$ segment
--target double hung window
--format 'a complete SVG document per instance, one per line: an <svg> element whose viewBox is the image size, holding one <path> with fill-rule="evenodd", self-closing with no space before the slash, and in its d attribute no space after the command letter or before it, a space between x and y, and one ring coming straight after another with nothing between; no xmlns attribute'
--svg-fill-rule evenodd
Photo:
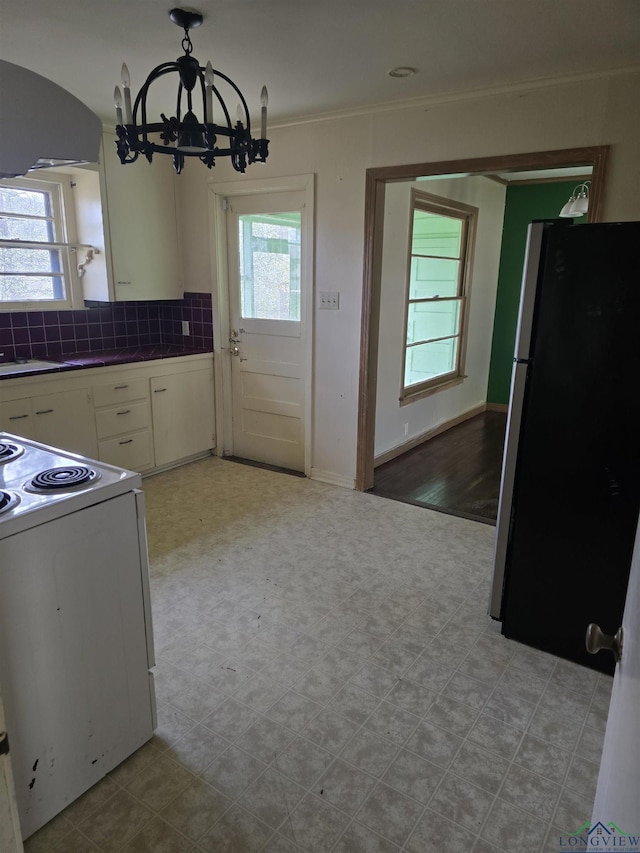
<svg viewBox="0 0 640 853"><path fill-rule="evenodd" d="M45 178L34 179L26 177L0 180L0 310L33 310L71 308L77 303L78 284L73 252L76 242L70 177L51 173Z"/></svg>
<svg viewBox="0 0 640 853"><path fill-rule="evenodd" d="M408 267L405 324L406 322L401 400L411 398L461 379L463 375L471 241L475 226L475 209L459 203L413 191Z"/></svg>

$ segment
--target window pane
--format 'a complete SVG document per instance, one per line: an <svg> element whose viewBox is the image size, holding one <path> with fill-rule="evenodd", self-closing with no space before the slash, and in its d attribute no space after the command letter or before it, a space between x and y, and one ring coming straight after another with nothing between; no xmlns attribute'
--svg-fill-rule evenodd
<svg viewBox="0 0 640 853"><path fill-rule="evenodd" d="M20 213L31 216L51 216L51 201L49 193L42 191L21 189L17 188L4 186L0 188L0 211L10 213Z"/></svg>
<svg viewBox="0 0 640 853"><path fill-rule="evenodd" d="M426 341L458 334L459 330L460 302L456 300L424 303L410 304L407 328L407 345L421 341Z"/></svg>
<svg viewBox="0 0 640 853"><path fill-rule="evenodd" d="M62 268L60 260L59 250L51 249L35 249L0 247L0 269L7 273L39 273L60 272Z"/></svg>
<svg viewBox="0 0 640 853"><path fill-rule="evenodd" d="M406 352L405 379L405 387L412 386L455 371L458 345L458 337L440 341L427 343L409 347Z"/></svg>
<svg viewBox="0 0 640 853"><path fill-rule="evenodd" d="M456 296L458 292L458 286L459 260L447 260L436 258L419 258L413 257L411 261L410 280L410 299Z"/></svg>
<svg viewBox="0 0 640 853"><path fill-rule="evenodd" d="M0 239L51 242L55 241L53 222L49 220L1 217L0 220Z"/></svg>
<svg viewBox="0 0 640 853"><path fill-rule="evenodd" d="M63 299L65 295L62 276L38 276L0 275L0 302L42 300Z"/></svg>
<svg viewBox="0 0 640 853"><path fill-rule="evenodd" d="M412 240L412 254L418 254L451 257L457 259L460 255L462 232L462 220L442 215L414 209Z"/></svg>
<svg viewBox="0 0 640 853"><path fill-rule="evenodd" d="M301 216L299 211L265 215L243 215L239 217L240 266L241 286L241 314L243 318L272 319L300 321L300 254Z"/></svg>

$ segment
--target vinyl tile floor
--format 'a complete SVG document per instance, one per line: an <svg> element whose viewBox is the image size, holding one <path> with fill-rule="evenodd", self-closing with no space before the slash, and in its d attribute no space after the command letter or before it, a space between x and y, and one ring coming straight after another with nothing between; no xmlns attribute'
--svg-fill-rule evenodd
<svg viewBox="0 0 640 853"><path fill-rule="evenodd" d="M559 851L559 836L577 830L590 816L611 686L607 677L505 639L486 614L494 529L486 525L373 496L211 457L145 480L157 668L158 727L153 739L26 842L26 853L255 853L494 853L498 851Z"/></svg>

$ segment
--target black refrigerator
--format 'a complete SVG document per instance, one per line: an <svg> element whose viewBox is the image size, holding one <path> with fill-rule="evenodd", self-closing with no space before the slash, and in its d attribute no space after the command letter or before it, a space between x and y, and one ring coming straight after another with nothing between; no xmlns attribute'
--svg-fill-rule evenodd
<svg viewBox="0 0 640 853"><path fill-rule="evenodd" d="M501 622L504 636L604 672L614 672L614 657L608 653L588 654L584 645L587 624L595 622L611 635L620 627L640 504L640 222L575 225L558 220L530 224L523 277L498 514L490 614Z"/></svg>

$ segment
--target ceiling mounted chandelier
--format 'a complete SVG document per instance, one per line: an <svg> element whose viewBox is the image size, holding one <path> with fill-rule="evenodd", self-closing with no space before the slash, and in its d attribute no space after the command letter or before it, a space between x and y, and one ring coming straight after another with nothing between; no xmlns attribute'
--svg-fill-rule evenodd
<svg viewBox="0 0 640 853"><path fill-rule="evenodd" d="M192 54L192 45L188 30L202 25L203 15L195 10L176 8L169 12L170 19L185 30L182 45L185 54L173 62L164 62L151 71L132 104L129 73L125 63L122 67L122 91L117 85L114 92L117 121L117 153L122 164L133 163L142 153L150 163L155 153L172 155L176 172L181 173L186 157L198 157L209 169L214 166L217 157L230 157L234 170L244 173L248 164L267 161L269 141L266 137L267 104L268 98L266 87L261 90L261 133L258 139L252 138L249 111L241 91L229 77L212 67L210 62L203 68ZM147 118L147 98L150 86L158 79L175 71L179 76L175 117L168 118L161 112L161 121L148 123ZM222 83L228 97L238 99L234 123L220 89ZM202 122L193 111L194 90L202 95ZM163 144L152 141L150 135L158 135ZM186 99L186 111L182 106Z"/></svg>

